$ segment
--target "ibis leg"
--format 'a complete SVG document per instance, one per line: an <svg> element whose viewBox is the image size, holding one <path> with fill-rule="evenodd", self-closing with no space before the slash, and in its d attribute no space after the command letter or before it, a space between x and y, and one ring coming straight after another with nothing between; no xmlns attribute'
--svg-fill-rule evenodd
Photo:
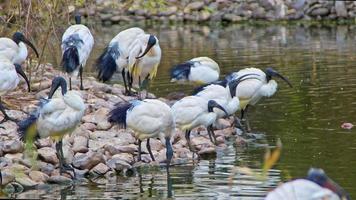
<svg viewBox="0 0 356 200"><path fill-rule="evenodd" d="M167 166L167 171L169 171L169 167L173 156L173 150L172 145L170 141L170 138L168 137L165 138L166 146L166 155L167 163L166 168Z"/></svg>
<svg viewBox="0 0 356 200"><path fill-rule="evenodd" d="M2 173L0 169L0 188L2 185Z"/></svg>
<svg viewBox="0 0 356 200"><path fill-rule="evenodd" d="M139 146L138 151L138 161L141 161L141 144L142 142L139 138L138 143L138 148Z"/></svg>
<svg viewBox="0 0 356 200"><path fill-rule="evenodd" d="M71 77L69 77L69 90L72 90Z"/></svg>
<svg viewBox="0 0 356 200"><path fill-rule="evenodd" d="M73 176L69 173L72 177L73 178L77 177L76 176L74 169L74 168L69 165L65 163L63 151L63 144L62 139L56 143L56 147L57 155L59 159L59 162L60 174L62 174L68 171L72 171L73 172Z"/></svg>
<svg viewBox="0 0 356 200"><path fill-rule="evenodd" d="M82 78L83 69L82 64L79 69L80 81L80 90L84 90L83 83L83 76Z"/></svg>
<svg viewBox="0 0 356 200"><path fill-rule="evenodd" d="M210 127L209 125L207 129L209 137L212 143L215 145L217 144L216 141L216 137L214 132L213 127L211 124Z"/></svg>
<svg viewBox="0 0 356 200"><path fill-rule="evenodd" d="M190 151L193 152L194 152L190 142L190 136L191 130L186 130L185 135L186 140Z"/></svg>
<svg viewBox="0 0 356 200"><path fill-rule="evenodd" d="M131 95L131 91L133 79L132 76L131 76L129 71L127 71L126 76L127 74L128 88L128 95Z"/></svg>
<svg viewBox="0 0 356 200"><path fill-rule="evenodd" d="M125 89L125 95L128 95L128 90L126 80L125 72L125 68L123 68L121 73L122 73L123 80Z"/></svg>
<svg viewBox="0 0 356 200"><path fill-rule="evenodd" d="M240 118L243 122L244 120L244 124L246 128L247 132L251 132L251 129L250 124L248 118L247 112L249 105L247 105L245 109L241 110L241 118Z"/></svg>
<svg viewBox="0 0 356 200"><path fill-rule="evenodd" d="M150 137L149 139L148 137L146 146L149 153L151 157L152 161L155 161L155 159L152 153L150 145Z"/></svg>

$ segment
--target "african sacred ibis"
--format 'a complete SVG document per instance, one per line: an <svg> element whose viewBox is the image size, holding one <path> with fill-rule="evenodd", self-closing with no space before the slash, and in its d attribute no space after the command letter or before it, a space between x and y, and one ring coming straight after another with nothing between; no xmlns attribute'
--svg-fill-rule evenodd
<svg viewBox="0 0 356 200"><path fill-rule="evenodd" d="M161 50L158 43L158 40L155 36L147 34L141 29L136 27L133 27L120 32L112 39L97 61L98 79L104 81L104 82L110 80L113 74L117 71L121 71L125 87L125 93L129 94L134 80L138 84L140 77L146 78L149 72L150 76L147 78L152 78L156 75L157 69L161 56Z"/></svg>
<svg viewBox="0 0 356 200"><path fill-rule="evenodd" d="M285 81L291 88L292 85L287 78L286 78L273 69L268 67L265 71L255 68L246 68L236 72L232 73L225 78L227 82L236 79L241 76L248 74L258 74L258 78L254 79L250 79L242 82L236 87L238 97L240 101L241 119L243 119L244 115L247 111L248 105L255 105L263 97L269 97L273 95L277 90L277 82L271 78L274 77L278 77ZM247 129L250 130L248 121L247 116L245 116L247 125Z"/></svg>
<svg viewBox="0 0 356 200"><path fill-rule="evenodd" d="M178 65L174 66L171 70L171 82L176 82L181 83L186 81L198 84L206 84L214 82L218 80L219 78L220 70L219 66L215 61L208 57L197 57Z"/></svg>
<svg viewBox="0 0 356 200"><path fill-rule="evenodd" d="M275 189L273 191L269 192L265 200L297 200L301 199L306 200L324 200L322 199L334 200L351 199L349 195L336 183L329 178L322 169L311 168L308 173L307 177L303 179L296 179L292 181L283 184L279 186Z"/></svg>
<svg viewBox="0 0 356 200"><path fill-rule="evenodd" d="M82 90L84 89L83 84L83 79L82 77L83 69L85 65L94 44L94 39L90 31L86 26L81 24L81 16L76 14L75 18L76 24L71 26L67 28L62 37L62 42L61 46L62 50L62 61L61 65L63 66L64 71L68 73L70 77L69 80L69 84L70 90L72 89L71 80L71 76L80 76L80 89Z"/></svg>
<svg viewBox="0 0 356 200"><path fill-rule="evenodd" d="M6 114L5 109L1 102L1 96L2 96L10 91L14 90L17 86L20 80L18 74L24 78L28 86L28 91L30 91L30 84L28 79L26 75L22 69L20 64L13 64L11 60L10 60L6 57L0 55L0 111L4 114L4 118L0 123L2 123L8 120L16 121L17 120L13 119Z"/></svg>
<svg viewBox="0 0 356 200"><path fill-rule="evenodd" d="M38 53L34 45L28 40L26 38L23 34L19 32L15 32L10 40L10 38L8 38L4 37L0 38L0 55L9 59L12 63L21 65L27 58L28 52L27 48L25 44L29 45L34 51L37 57L38 57Z"/></svg>
<svg viewBox="0 0 356 200"><path fill-rule="evenodd" d="M38 109L27 118L19 123L19 133L22 140L26 140L36 138L43 138L50 137L56 141L56 149L60 164L60 172L62 173L68 170L74 171L72 167L65 163L62 147L62 140L65 135L72 132L80 122L84 114L86 107L83 100L77 91L67 91L67 83L63 77L55 77L52 82L51 89L48 96L48 99L41 99ZM58 95L52 98L56 90L61 86L61 95ZM35 130L35 134L31 132L31 130Z"/></svg>
<svg viewBox="0 0 356 200"><path fill-rule="evenodd" d="M110 112L108 120L111 123L115 123L120 125L124 127L124 128L128 127L134 131L134 135L138 140L139 149L138 150L138 161L142 160L141 159L141 144L142 140L147 139L147 148L151 157L153 161L155 160L151 151L149 140L151 138L160 138L161 142L165 144L167 151L166 150L167 164L167 168L168 170L173 154L173 150L172 145L170 140L173 135L175 127L174 119L172 113L171 109L168 105L163 102L159 100L153 99L147 99L145 100L134 100L129 102L125 102L118 104L118 106Z"/></svg>
<svg viewBox="0 0 356 200"><path fill-rule="evenodd" d="M190 134L192 129L197 127L202 126L206 127L208 132L209 137L212 143L216 144L216 141L214 131L212 125L217 119L217 115L214 111L214 107L222 110L227 116L228 114L225 109L214 100L207 100L201 97L197 96L188 96L178 101L172 106L172 110L176 125L180 130L185 131L185 136L190 150L193 151L190 142Z"/></svg>

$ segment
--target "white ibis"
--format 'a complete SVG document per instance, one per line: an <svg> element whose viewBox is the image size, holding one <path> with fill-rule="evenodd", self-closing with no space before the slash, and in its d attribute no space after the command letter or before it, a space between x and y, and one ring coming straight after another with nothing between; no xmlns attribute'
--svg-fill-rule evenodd
<svg viewBox="0 0 356 200"><path fill-rule="evenodd" d="M110 112L108 120L111 123L115 123L120 125L126 129L126 126L134 131L134 135L138 140L139 149L138 150L138 161L142 160L141 159L141 144L142 140L147 139L147 148L151 157L153 161L155 160L153 155L151 151L149 140L151 138L160 138L161 142L165 144L167 151L166 150L167 164L167 168L168 170L173 154L173 150L172 145L170 140L174 132L175 125L171 109L168 105L163 102L159 100L153 99L147 99L145 100L135 100L128 102L123 102L117 105L117 107Z"/></svg>
<svg viewBox="0 0 356 200"><path fill-rule="evenodd" d="M130 77L127 69L129 52L129 48L138 35L144 34L144 32L141 28L134 27L122 31L113 38L100 56L97 61L98 79L105 82L110 80L115 72L121 70L126 90L127 90L127 82Z"/></svg>
<svg viewBox="0 0 356 200"><path fill-rule="evenodd" d="M193 151L190 142L190 134L192 129L199 126L203 126L207 128L208 134L210 139L212 143L216 144L215 136L214 131L212 125L217 119L217 115L214 111L214 108L217 108L221 110L227 115L226 110L214 100L207 100L201 97L197 96L188 96L178 101L172 106L172 110L176 124L176 125L180 130L185 131L185 136L190 150Z"/></svg>
<svg viewBox="0 0 356 200"><path fill-rule="evenodd" d="M0 111L4 114L4 118L0 123L2 123L8 120L16 121L17 120L13 119L6 114L5 109L1 102L1 96L2 96L10 91L14 90L17 86L20 80L18 74L24 78L28 86L28 91L30 91L30 84L28 79L26 75L22 69L20 64L14 64L7 58L0 55Z"/></svg>
<svg viewBox="0 0 356 200"><path fill-rule="evenodd" d="M325 199L332 200L340 200L345 199L349 200L351 199L347 193L336 183L329 178L322 169L311 168L308 173L307 177L303 179L297 179L283 184L278 187L272 191L268 193L268 194L265 200L297 200L301 199L306 200L321 200Z"/></svg>
<svg viewBox="0 0 356 200"><path fill-rule="evenodd" d="M22 140L28 140L32 141L33 138L43 138L50 137L56 141L56 149L60 164L60 172L62 173L68 170L73 171L75 177L74 169L69 165L65 163L62 147L62 140L65 135L70 134L80 122L84 114L86 107L83 100L77 91L67 91L67 83L63 77L57 77L53 79L50 92L49 91L48 99L41 99L41 102L37 110L26 119L20 122L18 131ZM61 86L61 95L55 98L52 98L55 92ZM35 133L31 133L31 130L36 130Z"/></svg>
<svg viewBox="0 0 356 200"><path fill-rule="evenodd" d="M9 59L12 63L21 65L27 58L28 54L28 52L27 48L25 44L29 45L34 51L37 57L38 57L38 53L34 45L28 40L26 38L23 34L19 32L15 32L12 37L10 40L10 38L2 37L0 39L0 55Z"/></svg>
<svg viewBox="0 0 356 200"><path fill-rule="evenodd" d="M190 82L198 84L208 84L217 81L219 78L220 70L219 66L215 61L208 57L197 57L178 65L174 66L171 70L171 82L175 82L182 83L187 81Z"/></svg>
<svg viewBox="0 0 356 200"><path fill-rule="evenodd" d="M67 28L62 37L62 42L61 46L62 50L62 62L61 64L65 72L67 72L70 76L69 80L69 84L70 90L72 89L71 80L71 76L80 76L80 89L82 90L84 89L83 84L83 79L82 77L83 69L85 65L94 44L94 39L90 31L86 26L81 24L81 16L76 14L75 18L76 24L71 26Z"/></svg>
<svg viewBox="0 0 356 200"><path fill-rule="evenodd" d="M241 119L243 119L244 115L247 111L249 105L253 105L257 104L259 100L263 97L269 97L273 95L277 90L277 82L274 80L272 80L272 77L278 77L285 81L291 88L292 85L287 78L286 78L273 69L268 67L265 71L255 68L246 68L236 72L235 72L227 76L226 79L228 82L246 74L258 74L258 78L254 79L250 79L242 82L238 85L236 89L237 91L237 95L240 101ZM250 129L248 121L247 116L245 116L248 130Z"/></svg>

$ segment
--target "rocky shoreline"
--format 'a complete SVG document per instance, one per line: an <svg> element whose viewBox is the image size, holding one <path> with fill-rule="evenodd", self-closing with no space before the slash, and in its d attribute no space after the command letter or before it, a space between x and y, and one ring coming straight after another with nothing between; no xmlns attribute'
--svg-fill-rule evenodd
<svg viewBox="0 0 356 200"><path fill-rule="evenodd" d="M71 135L64 138L63 143L65 161L74 167L78 181L85 181L90 178L99 176L108 177L125 174L140 167L165 165L165 148L158 139L151 139L150 142L153 154L157 161L152 162L145 145L142 145L143 149L142 161L137 163L137 145L131 131L118 128L107 122L107 115L116 103L133 99L135 97L123 96L123 86L117 84L111 85L98 82L94 77L88 77L83 80L85 89L81 94L87 106L86 112L81 123ZM16 122L8 121L1 125L6 129L0 129L0 167L2 175L2 191L6 194L22 192L26 189L37 188L49 183L64 184L71 184L73 181L69 175L60 175L58 167L59 161L56 154L54 142L49 138L41 139L35 142L35 151L29 154L27 146L19 139ZM12 117L19 120L24 119L35 107L40 97L46 98L53 76L63 74L56 70L50 65L42 65L37 72L32 74L32 93L25 93L26 87L23 83L14 91L1 98L9 104L8 114ZM199 135L193 130L191 142L197 151L199 155L216 154L216 149L226 147L225 140L235 134L236 129L231 126L231 121L221 119L218 124L219 130L215 131L218 145L216 146L211 143L205 129L199 130ZM177 131L172 139L174 153L172 165L193 162L193 154L189 151L183 132ZM233 136L238 144L242 145L246 141L238 136ZM73 80L74 90L78 84L77 80ZM174 102L159 98L169 104Z"/></svg>
<svg viewBox="0 0 356 200"><path fill-rule="evenodd" d="M199 1L193 0L186 0L182 1L174 0L165 1L151 5L145 4L145 1L135 1L130 4L119 1L109 1L97 0L94 4L79 10L82 14L99 17L103 23L114 23L127 22L135 20L142 20L149 19L163 21L185 21L208 22L236 22L248 20L267 20L271 21L280 20L301 20L324 19L334 20L347 19L356 19L356 3L352 1L334 1L312 0L219 0L214 1L210 0Z"/></svg>

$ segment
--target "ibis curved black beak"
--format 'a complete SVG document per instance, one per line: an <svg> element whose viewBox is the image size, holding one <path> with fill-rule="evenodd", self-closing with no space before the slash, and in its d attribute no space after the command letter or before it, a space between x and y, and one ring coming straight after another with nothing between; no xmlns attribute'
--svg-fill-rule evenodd
<svg viewBox="0 0 356 200"><path fill-rule="evenodd" d="M348 193L340 186L327 176L323 170L322 169L312 168L308 171L308 174L307 179L316 183L322 187L330 190L337 194L340 198L340 199L344 199L351 200L351 199Z"/></svg>
<svg viewBox="0 0 356 200"><path fill-rule="evenodd" d="M278 72L271 68L267 68L265 71L265 72L267 75L267 77L268 75L270 80L272 76L277 77L278 77L286 82L291 88L293 87L289 80L285 77L278 73Z"/></svg>
<svg viewBox="0 0 356 200"><path fill-rule="evenodd" d="M23 77L27 84L28 88L28 92L31 92L30 85L30 83L26 75L22 69L21 65L17 64L13 64L15 65L15 69L17 73Z"/></svg>
<svg viewBox="0 0 356 200"><path fill-rule="evenodd" d="M55 77L52 81L51 89L48 96L48 99L51 99L53 96L56 90L60 87L61 87L62 91L62 95L65 95L67 92L67 85L66 81L63 77L59 76L57 77Z"/></svg>
<svg viewBox="0 0 356 200"><path fill-rule="evenodd" d="M236 88L238 85L240 83L245 80L251 79L255 79L260 80L257 76L261 76L259 74L249 73L251 74L246 74L241 76L236 79L231 81L228 83L231 96L232 97L236 96ZM253 77L249 77L247 76L251 76ZM246 78L245 77L247 77L249 78ZM244 78L245 78L246 79L242 79Z"/></svg>
<svg viewBox="0 0 356 200"><path fill-rule="evenodd" d="M22 41L32 48L33 49L35 53L37 58L39 57L38 51L37 50L33 44L28 40L25 38L24 38L20 41Z"/></svg>
<svg viewBox="0 0 356 200"><path fill-rule="evenodd" d="M228 115L228 114L226 110L219 104L215 101L213 100L209 100L208 103L208 112L213 112L213 108L217 108L223 111L226 115L227 117Z"/></svg>
<svg viewBox="0 0 356 200"><path fill-rule="evenodd" d="M136 59L139 59L146 55L149 51L157 42L156 38L154 37L156 36L150 35L149 38L146 49L145 50L141 56L136 57Z"/></svg>

